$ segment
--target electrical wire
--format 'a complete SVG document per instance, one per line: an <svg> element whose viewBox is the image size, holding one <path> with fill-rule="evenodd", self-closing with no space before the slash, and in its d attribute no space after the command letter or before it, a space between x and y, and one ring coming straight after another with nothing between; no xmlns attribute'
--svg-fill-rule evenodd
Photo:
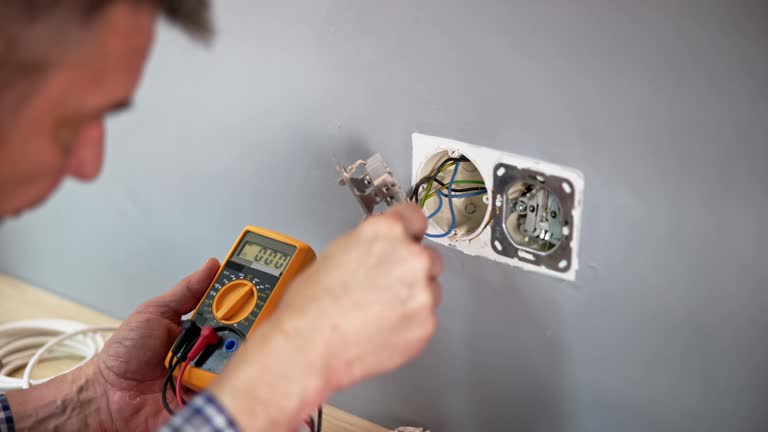
<svg viewBox="0 0 768 432"><path fill-rule="evenodd" d="M452 162L460 162L469 161L469 159L463 156L456 158L448 158L443 161L433 172L432 176L426 176L418 181L414 186L410 194L410 200L417 203L418 199L417 196L420 188L426 183L430 181L434 181L437 182L437 177L448 164Z"/></svg>
<svg viewBox="0 0 768 432"><path fill-rule="evenodd" d="M433 175L433 178L429 182L426 187L425 191L430 191L432 188L434 182L439 175L453 167L457 162L451 162L447 164L441 164L442 168L438 167L438 168ZM424 196L420 201L419 205L423 208L428 198L427 199L426 192Z"/></svg>
<svg viewBox="0 0 768 432"><path fill-rule="evenodd" d="M188 359L183 364L181 368L177 377L176 386L176 399L179 407L185 407L185 401L183 398L183 386L182 384L183 376L190 364L192 360Z"/></svg>
<svg viewBox="0 0 768 432"><path fill-rule="evenodd" d="M411 201L417 202L423 208L427 200L435 196L435 192L432 189L432 183L438 183L442 189L448 188L447 184L439 180L439 176L450 168L461 162L470 161L464 156L457 158L449 158L443 161L433 173L432 175L426 176L418 181L414 186L409 197ZM451 192L461 192L480 191L487 192L487 188L483 186L481 187L474 187L458 189L451 187ZM481 180L454 180L454 184L473 184L484 185L485 183ZM421 199L418 198L420 188L428 182L427 186Z"/></svg>
<svg viewBox="0 0 768 432"><path fill-rule="evenodd" d="M455 230L457 222L453 199L461 199L474 197L483 195L488 193L488 189L482 180L457 180L456 178L460 163L470 161L464 155L457 158L448 158L442 161L438 167L434 170L432 175L426 176L421 179L413 186L409 198L411 201L416 202L423 208L428 200L434 197L438 198L438 204L435 210L430 213L427 218L432 219L438 215L442 210L443 206L443 197L448 198L448 204L451 220L449 227L445 232L438 234L427 233L425 236L431 238L443 238L448 236ZM448 184L441 181L438 177L452 167L454 169ZM473 184L482 186L472 187L457 189L453 186L457 184ZM426 183L423 196L419 198L420 190ZM433 183L437 183L440 187L433 191ZM447 193L443 192L445 189Z"/></svg>
<svg viewBox="0 0 768 432"><path fill-rule="evenodd" d="M482 191L459 194L452 194L452 198L454 199L458 199L469 198L484 195L488 192L485 190ZM445 197L449 197L445 193L439 190L438 190L437 194L440 196Z"/></svg>
<svg viewBox="0 0 768 432"><path fill-rule="evenodd" d="M432 213L427 216L427 219L430 220L436 216L442 210L443 204L442 194L438 194L437 196L438 200L438 205L437 207Z"/></svg>
<svg viewBox="0 0 768 432"><path fill-rule="evenodd" d="M452 188L451 191L455 193L480 191L487 192L487 188L484 186L478 186L480 187L456 188ZM448 188L448 184L440 184L443 182L439 182L441 187L436 190L430 190L428 187L425 191L424 200L425 202L436 195L437 190L444 190ZM456 180L453 184L475 184L484 185L485 183L479 180Z"/></svg>
<svg viewBox="0 0 768 432"><path fill-rule="evenodd" d="M102 333L115 331L118 327L110 326L91 327L83 323L69 320L53 319L37 319L12 322L0 325L0 392L25 388L40 384L54 377L68 372L82 365L96 355L103 347L106 340ZM68 370L43 379L31 379L31 373L38 362L52 359L74 357L83 359ZM20 369L24 370L22 378L13 377L12 374Z"/></svg>
<svg viewBox="0 0 768 432"><path fill-rule="evenodd" d="M317 427L315 431L316 432L321 432L322 430L323 409L322 405L321 404L318 408L317 415Z"/></svg>
<svg viewBox="0 0 768 432"><path fill-rule="evenodd" d="M425 189L425 193L419 204L422 208L425 206L426 202L429 198L427 195L427 192L431 191L434 182L440 174L447 171L450 168L454 166L457 162L453 162L448 164L442 169L438 171L437 170L433 176L433 179L430 180Z"/></svg>
<svg viewBox="0 0 768 432"><path fill-rule="evenodd" d="M221 339L216 329L209 326L204 326L201 330L193 321L184 321L181 332L177 337L176 341L171 349L172 357L169 361L169 367L161 391L161 399L164 407L169 414L174 415L174 411L167 402L167 388L170 385L177 402L180 408L184 407L186 403L183 397L183 378L185 373L191 362L196 360L204 350L213 345L217 344ZM177 377L175 387L173 384L173 373L180 362L183 362Z"/></svg>
<svg viewBox="0 0 768 432"><path fill-rule="evenodd" d="M31 386L31 374L33 369L47 351L61 342L76 336L97 332L113 332L118 329L114 326L97 326L73 331L65 334L60 335L48 341L47 343L37 350L27 364L22 379L22 388L26 389ZM81 366L86 361L83 361L75 367Z"/></svg>
<svg viewBox="0 0 768 432"><path fill-rule="evenodd" d="M438 200L438 205L436 209L431 213L427 217L427 219L431 219L435 217L441 211L443 206L443 202L442 197L449 197L445 193L440 190L430 195L430 198L436 196L437 196ZM481 189L473 193L459 194L453 194L453 199L469 198L471 197L483 195L487 193L486 188L476 188ZM452 189L453 193L457 191L457 189ZM473 191L475 188L472 188Z"/></svg>
<svg viewBox="0 0 768 432"><path fill-rule="evenodd" d="M448 236L452 233L456 226L457 221L453 204L453 195L451 191L459 169L460 161L456 161L452 175L449 183L448 184L448 192L447 196L449 209L451 217L451 223L448 229L444 233L438 234L432 234L428 233L424 235L430 238L443 238Z"/></svg>
<svg viewBox="0 0 768 432"><path fill-rule="evenodd" d="M170 367L168 368L168 372L163 383L162 392L162 402L165 409L170 415L175 415L175 411L173 410L168 402L167 396L167 392L170 385L174 401L176 398L176 387L174 383L173 377L173 373L178 366L181 361L175 356L170 359ZM182 399L185 403L187 402Z"/></svg>

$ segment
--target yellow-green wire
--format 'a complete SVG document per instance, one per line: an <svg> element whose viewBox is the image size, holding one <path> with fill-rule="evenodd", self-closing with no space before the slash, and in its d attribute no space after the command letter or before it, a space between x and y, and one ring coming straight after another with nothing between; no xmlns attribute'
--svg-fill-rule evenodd
<svg viewBox="0 0 768 432"><path fill-rule="evenodd" d="M427 195L431 192L434 181L435 180L430 180L425 190L425 193L420 202L420 207L424 207L428 197ZM451 169L455 164L455 162L450 162L438 173L434 176L439 175Z"/></svg>
<svg viewBox="0 0 768 432"><path fill-rule="evenodd" d="M425 207L426 201L432 198L436 195L436 192L432 191L432 187L434 183L434 180L430 180L426 187L424 195L421 200L419 204L421 208ZM457 184L469 184L484 185L484 182L481 180L456 180L452 183ZM435 174L438 175L448 171L453 168L456 162L449 162L439 173ZM448 184L443 185L445 186L441 186L439 190L444 190L448 188Z"/></svg>

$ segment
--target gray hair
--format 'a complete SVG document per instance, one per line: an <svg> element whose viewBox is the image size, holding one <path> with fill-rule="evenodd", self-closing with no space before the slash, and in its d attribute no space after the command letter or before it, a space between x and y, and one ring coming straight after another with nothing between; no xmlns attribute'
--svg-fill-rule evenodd
<svg viewBox="0 0 768 432"><path fill-rule="evenodd" d="M198 40L206 41L211 38L213 31L210 13L210 0L1 0L0 5L0 99L14 91L13 87L21 85L23 80L36 76L38 72L45 71L51 59L46 57L55 48L50 46L53 41L59 41L69 36L73 30L86 26L108 7L117 3L122 2L154 4L165 18Z"/></svg>

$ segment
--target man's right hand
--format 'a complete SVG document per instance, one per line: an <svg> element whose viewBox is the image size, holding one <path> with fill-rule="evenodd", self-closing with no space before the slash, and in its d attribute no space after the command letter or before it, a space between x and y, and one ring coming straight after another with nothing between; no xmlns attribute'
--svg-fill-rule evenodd
<svg viewBox="0 0 768 432"><path fill-rule="evenodd" d="M437 279L442 270L441 259L435 251L420 244L427 227L427 221L419 207L407 202L382 215L371 217L353 231L338 239L289 288L276 314L250 335L248 342L228 366L210 390L247 430L287 430L295 427L312 407L322 402L333 392L371 376L397 368L421 352L433 334L436 326L436 309L441 297L441 289ZM267 412L254 413L254 406L264 406ZM276 407L276 400L282 401L286 406Z"/></svg>
<svg viewBox="0 0 768 432"><path fill-rule="evenodd" d="M396 368L419 353L433 334L436 323L435 309L440 300L441 289L437 279L442 271L442 261L436 251L420 244L427 227L427 221L419 207L409 203L395 208L385 214L370 218L353 231L335 241L319 259L288 291L281 307L283 313L310 326L316 334L326 337L325 343L329 349L329 372L336 386L345 387L367 377Z"/></svg>

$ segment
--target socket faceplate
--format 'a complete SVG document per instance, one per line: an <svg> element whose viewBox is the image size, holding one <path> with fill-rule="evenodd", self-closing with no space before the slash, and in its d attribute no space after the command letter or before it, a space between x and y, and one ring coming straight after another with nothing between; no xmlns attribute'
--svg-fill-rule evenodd
<svg viewBox="0 0 768 432"><path fill-rule="evenodd" d="M479 229L465 234L458 232L443 238L435 238L430 240L459 250L470 255L481 256L495 261L568 280L574 280L578 264L578 253L584 185L584 177L578 170L536 159L449 139L413 133L412 185L416 183L435 162L435 156L442 153L453 156L462 155L468 158L489 189L487 211L477 213ZM525 202L528 208L525 213L511 214L510 209L519 202ZM440 227L432 222L429 233L440 233ZM525 190L525 184L532 187Z"/></svg>

